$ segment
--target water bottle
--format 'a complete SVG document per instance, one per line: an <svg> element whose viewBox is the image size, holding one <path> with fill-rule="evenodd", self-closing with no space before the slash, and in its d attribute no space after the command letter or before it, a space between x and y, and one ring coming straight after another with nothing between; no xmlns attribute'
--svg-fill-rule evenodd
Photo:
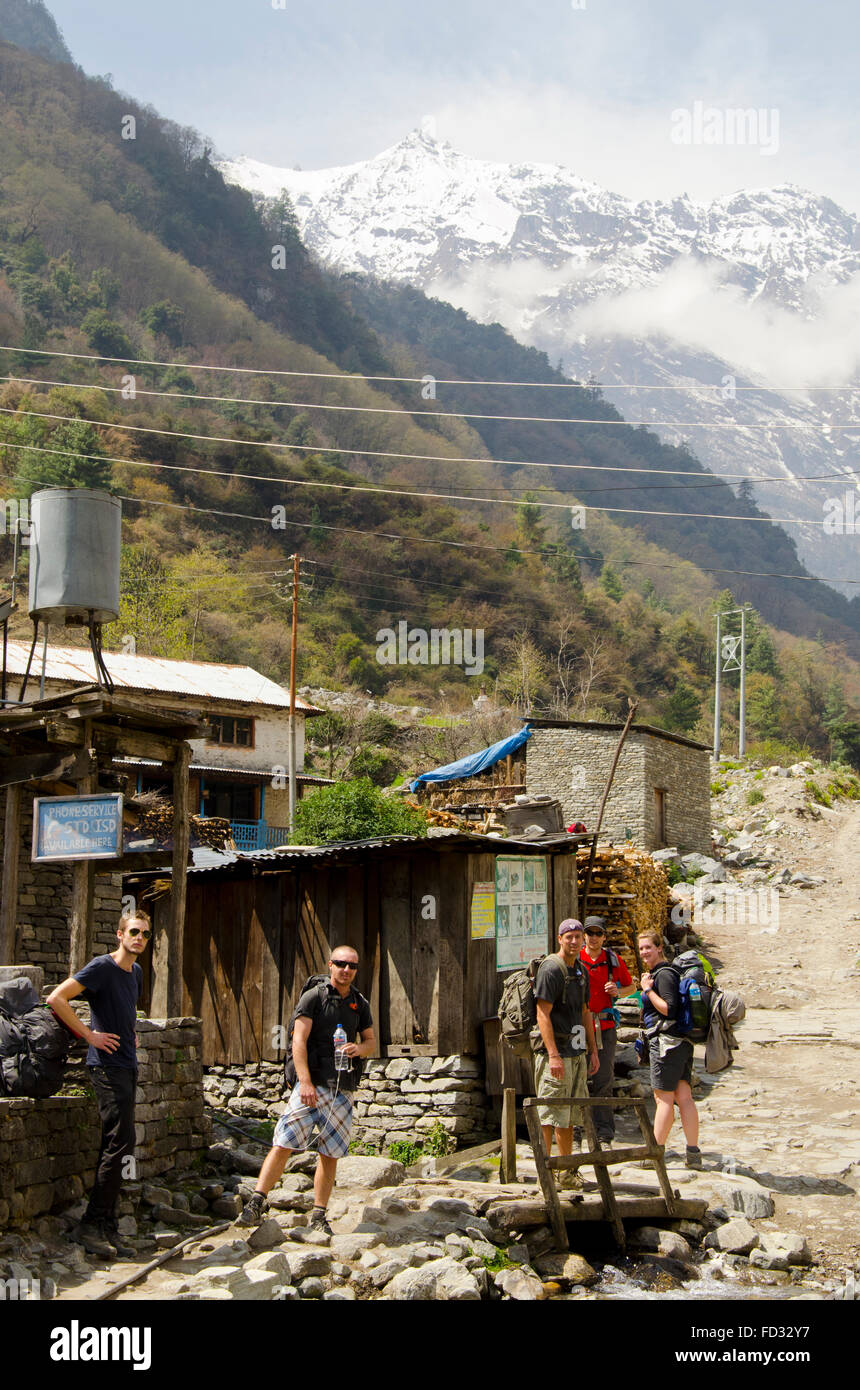
<svg viewBox="0 0 860 1390"><path fill-rule="evenodd" d="M347 1036L345 1030L340 1023L335 1030L333 1036L335 1066L337 1073L346 1070L351 1065L350 1060L344 1053L344 1049L347 1043Z"/></svg>
<svg viewBox="0 0 860 1390"><path fill-rule="evenodd" d="M701 1029L707 1026L707 1010L699 983L694 980L689 985L689 998L691 1018L694 1028Z"/></svg>

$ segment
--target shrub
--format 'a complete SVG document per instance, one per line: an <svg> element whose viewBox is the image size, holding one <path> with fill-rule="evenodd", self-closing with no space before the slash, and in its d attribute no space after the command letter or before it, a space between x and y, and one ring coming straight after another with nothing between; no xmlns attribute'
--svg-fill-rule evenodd
<svg viewBox="0 0 860 1390"><path fill-rule="evenodd" d="M760 789L754 788L749 791L746 798L747 804L751 806L758 804L764 801L764 794Z"/></svg>
<svg viewBox="0 0 860 1390"><path fill-rule="evenodd" d="M399 798L387 797L365 777L316 790L300 800L296 808L295 829L292 838L293 844L317 844L367 839L379 836L400 834L426 836L428 823L423 813L403 803Z"/></svg>
<svg viewBox="0 0 860 1390"><path fill-rule="evenodd" d="M422 1146L406 1140L397 1140L389 1144L386 1151L388 1156L407 1167L413 1164L424 1155Z"/></svg>

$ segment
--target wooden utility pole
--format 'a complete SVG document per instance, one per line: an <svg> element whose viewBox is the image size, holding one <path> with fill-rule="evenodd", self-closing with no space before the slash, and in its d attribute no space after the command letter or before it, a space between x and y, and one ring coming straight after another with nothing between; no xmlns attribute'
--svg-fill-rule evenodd
<svg viewBox="0 0 860 1390"><path fill-rule="evenodd" d="M3 865L2 898L0 905L0 965L13 964L17 922L20 819L21 791L20 785L8 786L6 794Z"/></svg>
<svg viewBox="0 0 860 1390"><path fill-rule="evenodd" d="M191 746L185 741L177 750L173 764L173 856L170 921L167 945L167 1012L169 1017L181 1017L183 1013L183 976L187 870L190 838L189 805L189 768L191 757Z"/></svg>
<svg viewBox="0 0 860 1390"><path fill-rule="evenodd" d="M296 553L293 557L292 620L291 633L290 688L289 736L288 747L289 800L289 827L291 836L294 830L296 802L296 739L295 716L296 690L298 595L300 556Z"/></svg>
<svg viewBox="0 0 860 1390"><path fill-rule="evenodd" d="M93 953L93 899L95 866L93 859L77 860L73 865L72 876L73 880L70 922L70 957L69 974L74 975L88 963ZM78 794L82 796L89 795L97 791L98 781L98 763L93 743L92 720L86 720L84 724L84 736L83 745L90 769L77 783Z"/></svg>
<svg viewBox="0 0 860 1390"><path fill-rule="evenodd" d="M582 902L576 905L584 921L587 910L587 902L599 834L605 808L622 748L638 708L638 701L633 701L628 696L628 715L619 739L608 776L595 827L582 896Z"/></svg>

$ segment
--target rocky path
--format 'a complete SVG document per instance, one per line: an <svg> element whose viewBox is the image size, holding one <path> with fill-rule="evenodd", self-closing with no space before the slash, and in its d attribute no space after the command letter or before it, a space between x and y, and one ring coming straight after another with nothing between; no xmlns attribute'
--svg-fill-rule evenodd
<svg viewBox="0 0 860 1390"><path fill-rule="evenodd" d="M707 1100L700 1103L703 1148L708 1168L721 1165L755 1178L771 1191L776 1208L773 1225L803 1232L817 1261L832 1274L860 1266L860 910L860 803L840 802L837 809L821 808L821 819L803 821L801 835L791 840L792 867L826 882L778 901L778 920L764 924L720 923L701 927L706 953L719 968L720 984L744 996L748 1013L737 1034L741 1046L734 1067L717 1077Z"/></svg>

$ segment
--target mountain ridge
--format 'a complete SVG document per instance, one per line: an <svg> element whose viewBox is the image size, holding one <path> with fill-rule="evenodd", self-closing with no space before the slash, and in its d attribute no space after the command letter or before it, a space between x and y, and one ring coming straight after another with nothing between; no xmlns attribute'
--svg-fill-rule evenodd
<svg viewBox="0 0 860 1390"><path fill-rule="evenodd" d="M824 502L835 493L857 489L860 442L841 426L857 417L860 389L837 373L860 362L860 337L853 331L853 300L860 295L860 222L830 199L790 185L742 191L699 205L684 195L670 202L627 200L552 164L510 165L472 159L418 130L368 162L319 171L279 169L246 159L221 164L224 174L266 197L283 187L293 202L303 240L324 264L337 270L410 285L465 310L482 323L501 322L520 342L541 349L575 380L595 379L628 420L644 423L673 445L687 442L713 471L747 476L764 510L797 521L789 529L813 574L851 578L856 559L850 544L836 548L845 568L835 567L833 538L823 534ZM809 372L802 391L792 391L800 364ZM810 480L836 474L829 487Z"/></svg>

